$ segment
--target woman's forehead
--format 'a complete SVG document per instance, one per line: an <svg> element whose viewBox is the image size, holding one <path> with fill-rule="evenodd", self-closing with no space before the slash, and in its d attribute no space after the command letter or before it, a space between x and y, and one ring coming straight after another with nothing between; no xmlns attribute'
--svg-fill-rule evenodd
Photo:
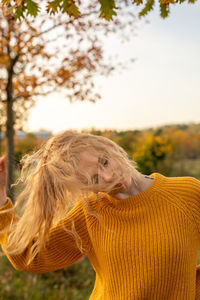
<svg viewBox="0 0 200 300"><path fill-rule="evenodd" d="M89 151L84 151L79 154L80 161L79 165L85 165L89 166L91 165L98 164L99 158L99 157L98 153L94 151L88 150Z"/></svg>

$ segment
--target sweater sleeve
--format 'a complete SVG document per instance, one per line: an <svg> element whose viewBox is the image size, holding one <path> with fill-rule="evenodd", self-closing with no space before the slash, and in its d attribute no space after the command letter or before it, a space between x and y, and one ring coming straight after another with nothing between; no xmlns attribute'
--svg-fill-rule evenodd
<svg viewBox="0 0 200 300"><path fill-rule="evenodd" d="M4 251L11 263L15 269L35 273L43 273L64 268L74 263L83 257L85 253L81 252L79 248L73 235L66 230L72 231L72 222L73 222L76 232L81 239L84 249L88 247L89 243L89 237L86 224L86 219L82 202L80 200L72 210L68 213L64 219L59 222L57 226L56 226L50 230L50 235L48 241L42 249L36 256L33 261L29 264L27 264L29 256L29 252L32 242L25 250L22 254L16 255L10 255L6 253L6 241L7 239L6 234L0 236L0 242ZM7 213L5 214L0 214L0 230L2 230L9 225L12 219L12 213ZM12 207L10 199L8 203L0 210Z"/></svg>
<svg viewBox="0 0 200 300"><path fill-rule="evenodd" d="M0 214L0 232L7 228L9 226L13 219L15 219L17 216L13 211L5 214ZM11 200L8 198L7 197L7 201L5 205L0 208L0 212L4 210L9 209L13 207ZM5 244L5 243L7 239L7 234L4 234L0 233L0 245Z"/></svg>
<svg viewBox="0 0 200 300"><path fill-rule="evenodd" d="M190 177L190 194L187 200L187 205L189 213L190 211L191 216L193 219L200 236L200 181L195 178Z"/></svg>
<svg viewBox="0 0 200 300"><path fill-rule="evenodd" d="M191 180L191 197L188 202L188 208L194 220L196 226L199 233L200 235L200 181L194 178L190 178ZM196 268L196 293L195 300L200 300L200 266L199 264Z"/></svg>
<svg viewBox="0 0 200 300"><path fill-rule="evenodd" d="M198 265L196 269L196 295L195 300L200 300L200 265Z"/></svg>

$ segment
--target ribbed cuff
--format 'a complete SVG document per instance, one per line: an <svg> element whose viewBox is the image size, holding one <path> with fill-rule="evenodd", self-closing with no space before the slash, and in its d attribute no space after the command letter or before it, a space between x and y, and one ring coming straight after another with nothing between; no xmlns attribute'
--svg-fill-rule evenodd
<svg viewBox="0 0 200 300"><path fill-rule="evenodd" d="M6 201L5 205L0 208L0 232L4 230L5 228L6 230L6 227L10 225L12 220L13 220L14 215L14 211L13 210L8 212L3 213L5 212L2 211L9 209L13 207L12 201L8 198L7 199L7 203ZM4 234L0 234L0 245L2 242L2 240L4 236Z"/></svg>
<svg viewBox="0 0 200 300"><path fill-rule="evenodd" d="M196 295L195 300L200 300L200 265L198 265L196 269Z"/></svg>

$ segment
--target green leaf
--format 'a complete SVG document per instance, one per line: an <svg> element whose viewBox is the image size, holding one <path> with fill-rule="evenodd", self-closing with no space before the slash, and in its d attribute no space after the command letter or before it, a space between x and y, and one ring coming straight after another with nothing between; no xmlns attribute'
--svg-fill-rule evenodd
<svg viewBox="0 0 200 300"><path fill-rule="evenodd" d="M162 18L166 18L169 14L169 5L165 5L160 3L160 15Z"/></svg>
<svg viewBox="0 0 200 300"><path fill-rule="evenodd" d="M147 15L149 12L149 11L153 10L154 4L155 4L155 0L147 0L147 1L144 8L143 7L142 11L140 11L139 15L140 17L143 16Z"/></svg>
<svg viewBox="0 0 200 300"><path fill-rule="evenodd" d="M26 0L27 15L32 15L30 16L36 17L39 11L39 7L37 3L31 0Z"/></svg>
<svg viewBox="0 0 200 300"><path fill-rule="evenodd" d="M112 17L118 14L113 10L118 8L116 7L115 2L114 0L97 0L99 1L101 5L100 12L100 17L101 17L107 20L108 21L112 20Z"/></svg>
<svg viewBox="0 0 200 300"><path fill-rule="evenodd" d="M47 9L49 12L55 14L53 13L58 12L58 10L60 7L62 0L56 0L48 2Z"/></svg>
<svg viewBox="0 0 200 300"><path fill-rule="evenodd" d="M25 16L23 14L25 9L24 9L23 5L19 5L21 6L17 6L19 7L17 8L15 13L14 16L15 20L19 20Z"/></svg>
<svg viewBox="0 0 200 300"><path fill-rule="evenodd" d="M64 0L62 6L61 5L62 9L63 14L65 11L68 15L72 16L77 17L80 15L80 10L79 12L78 8L75 3L74 0Z"/></svg>

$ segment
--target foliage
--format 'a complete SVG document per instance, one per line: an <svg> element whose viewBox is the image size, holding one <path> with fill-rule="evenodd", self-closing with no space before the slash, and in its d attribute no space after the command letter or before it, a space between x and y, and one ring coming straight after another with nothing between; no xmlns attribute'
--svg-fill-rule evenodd
<svg viewBox="0 0 200 300"><path fill-rule="evenodd" d="M8 9L12 14L16 20L22 18L26 15L29 15L35 17L38 15L41 9L41 4L39 4L35 1L31 0L20 0L16 1L8 0L3 0L4 5L7 5ZM45 0L46 7L46 11L50 14L54 14L59 12L59 11L75 18L79 17L81 14L80 10L81 4L79 0L77 5L74 0L57 0L51 1ZM118 6L118 2L122 2L123 1L111 0L98 0L100 5L99 12L99 17L106 19L108 22L114 18L112 17L117 15ZM160 7L160 14L162 18L166 18L169 14L170 10L170 5L174 5L177 3L181 4L187 0L158 0ZM133 0L132 5L144 6L140 12L139 11L139 16L144 16L148 14L154 7L156 2L155 0L146 0L143 5L143 0ZM188 0L189 3L193 3L198 0ZM127 3L129 1L124 1Z"/></svg>
<svg viewBox="0 0 200 300"><path fill-rule="evenodd" d="M6 257L0 257L0 290L1 288L0 300L6 300L10 299L15 300L63 300L85 300L89 299L94 284L95 274L87 258L65 269L43 274L32 274L14 270L8 261Z"/></svg>
<svg viewBox="0 0 200 300"><path fill-rule="evenodd" d="M7 186L8 186L7 194L14 200L14 196L11 188L14 178L14 129L21 129L26 121L27 113L38 98L54 92L62 92L70 102L79 100L80 101L88 100L94 102L101 97L95 90L94 77L98 75L107 76L118 67L124 68L127 63L114 61L110 58L106 60L104 55L102 38L106 35L113 33L122 39L129 38L127 28L133 31L134 18L132 13L127 12L124 18L121 18L111 23L106 22L102 19L98 19L96 8L97 0L91 4L85 6L87 12L73 20L67 15L59 14L55 19L53 15L47 20L45 15L41 16L37 20L28 18L15 22L10 10L6 10L5 6L0 5L0 97L0 113L1 119L0 128L6 127L7 144L8 172ZM16 2L20 11L34 8L34 2L30 0L28 2L20 0ZM72 2L63 2L63 9L69 12ZM55 6L57 2L53 1L50 3ZM12 5L12 0L8 5ZM36 8L33 14L36 14Z"/></svg>
<svg viewBox="0 0 200 300"><path fill-rule="evenodd" d="M164 161L168 155L172 153L172 146L168 140L160 136L156 136L150 135L149 134L145 137L143 137L139 144L136 148L136 150L133 155L134 160L137 162L141 172L147 174L157 171L160 171L158 167L160 162Z"/></svg>

